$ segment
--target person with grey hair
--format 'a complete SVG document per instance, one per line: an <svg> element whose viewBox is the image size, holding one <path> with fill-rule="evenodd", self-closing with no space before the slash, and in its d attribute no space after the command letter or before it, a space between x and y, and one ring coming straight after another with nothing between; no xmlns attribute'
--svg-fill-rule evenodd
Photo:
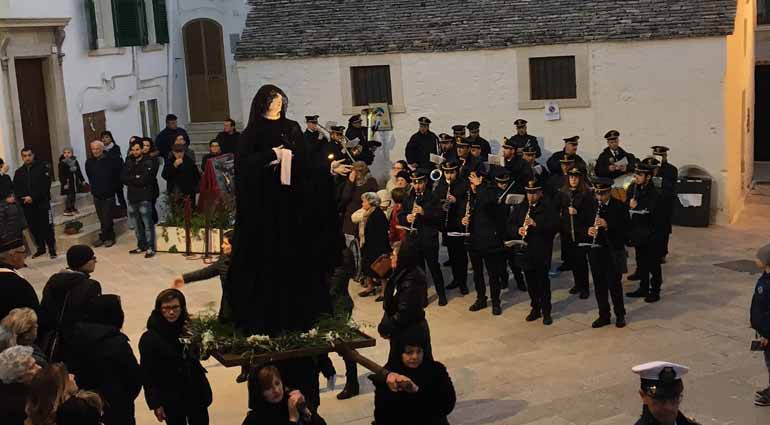
<svg viewBox="0 0 770 425"><path fill-rule="evenodd" d="M388 240L388 232L389 224L384 212L380 208L381 201L378 195L374 192L367 192L361 195L362 208L352 215L353 222L358 221L359 227L359 243L361 247L361 262L362 272L365 278L365 290L358 295L363 296L368 296L373 294L375 290L375 280L379 280L383 276L378 276L371 268L372 264L381 256L390 252L390 248Z"/></svg>
<svg viewBox="0 0 770 425"><path fill-rule="evenodd" d="M759 340L757 349L763 352L765 364L770 374L770 327L770 243L760 248L757 253L756 260L756 266L762 270L762 274L757 282L752 299L750 311L750 320L751 326L759 336ZM758 406L770 406L770 385L768 387L757 392L754 404Z"/></svg>
<svg viewBox="0 0 770 425"><path fill-rule="evenodd" d="M40 369L33 356L33 348L26 346L14 346L0 352L0 415L5 425L22 425L27 417L25 409L27 396L29 392L28 384Z"/></svg>
<svg viewBox="0 0 770 425"><path fill-rule="evenodd" d="M8 315L0 321L0 327L4 328L13 333L15 341L15 345L29 346L33 348L33 355L37 363L42 367L48 365L48 360L42 350L36 344L38 333L38 318L37 314L33 309L26 308L16 308L10 311Z"/></svg>
<svg viewBox="0 0 770 425"><path fill-rule="evenodd" d="M113 224L113 213L114 199L118 187L122 188L119 181L123 163L121 158L105 154L103 141L95 140L90 143L91 156L86 162L85 168L91 187L91 192L100 224L100 231L99 238L92 243L96 247L102 246L111 247L115 242L115 236Z"/></svg>

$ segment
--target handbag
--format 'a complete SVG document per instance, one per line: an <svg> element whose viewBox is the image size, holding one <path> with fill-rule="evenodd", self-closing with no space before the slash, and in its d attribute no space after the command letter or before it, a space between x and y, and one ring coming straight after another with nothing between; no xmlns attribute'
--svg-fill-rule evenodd
<svg viewBox="0 0 770 425"><path fill-rule="evenodd" d="M370 266L371 270L378 276L383 279L391 270L391 266L390 255L386 254L381 254Z"/></svg>

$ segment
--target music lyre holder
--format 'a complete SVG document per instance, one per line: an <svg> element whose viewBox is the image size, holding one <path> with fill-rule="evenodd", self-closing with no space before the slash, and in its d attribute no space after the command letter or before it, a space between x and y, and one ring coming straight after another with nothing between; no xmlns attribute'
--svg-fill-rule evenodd
<svg viewBox="0 0 770 425"><path fill-rule="evenodd" d="M601 245L596 243L592 243L582 242L577 244L580 247L588 247L592 249L598 248L602 246Z"/></svg>
<svg viewBox="0 0 770 425"><path fill-rule="evenodd" d="M447 232L447 236L450 237L466 237L470 236L470 233L466 232Z"/></svg>
<svg viewBox="0 0 770 425"><path fill-rule="evenodd" d="M528 245L529 244L525 241L521 240L511 240L507 241L504 241L504 246L508 248L515 247L513 246L527 247Z"/></svg>
<svg viewBox="0 0 770 425"><path fill-rule="evenodd" d="M646 209L642 210L632 210L634 209L628 211L631 216L636 215L643 215L650 214L650 211Z"/></svg>

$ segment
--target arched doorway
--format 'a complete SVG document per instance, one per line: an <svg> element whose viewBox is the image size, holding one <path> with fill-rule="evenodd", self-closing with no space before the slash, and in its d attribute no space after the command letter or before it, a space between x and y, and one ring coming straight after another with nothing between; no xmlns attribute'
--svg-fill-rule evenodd
<svg viewBox="0 0 770 425"><path fill-rule="evenodd" d="M190 116L191 122L205 122L222 121L229 117L229 106L226 70L224 55L222 28L217 22L209 19L199 19L188 22L183 28L183 36Z"/></svg>

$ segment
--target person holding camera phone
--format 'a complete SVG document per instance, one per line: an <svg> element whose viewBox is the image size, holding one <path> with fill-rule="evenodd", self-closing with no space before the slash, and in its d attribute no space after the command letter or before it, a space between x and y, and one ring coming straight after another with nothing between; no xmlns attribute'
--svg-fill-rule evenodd
<svg viewBox="0 0 770 425"><path fill-rule="evenodd" d="M250 374L248 383L249 389L249 411L242 425L285 425L289 424L322 425L326 424L323 418L311 411L303 394L298 390L293 390L285 386L279 369L274 365L267 365Z"/></svg>
<svg viewBox="0 0 770 425"><path fill-rule="evenodd" d="M389 360L384 369L372 378L375 385L375 403L374 418L377 425L408 425L412 424L429 425L448 425L447 417L455 407L456 395L454 387L446 368L443 364L432 359L426 352L429 348L429 335L423 328L415 327L406 331L398 341L399 358Z"/></svg>
<svg viewBox="0 0 770 425"><path fill-rule="evenodd" d="M760 248L757 253L756 264L763 272L757 282L752 299L750 313L750 320L751 326L759 336L758 340L753 341L751 347L752 351L762 351L764 355L765 364L770 375L770 346L769 342L770 338L770 243ZM770 385L766 388L756 392L756 396L754 404L758 406L770 406Z"/></svg>

